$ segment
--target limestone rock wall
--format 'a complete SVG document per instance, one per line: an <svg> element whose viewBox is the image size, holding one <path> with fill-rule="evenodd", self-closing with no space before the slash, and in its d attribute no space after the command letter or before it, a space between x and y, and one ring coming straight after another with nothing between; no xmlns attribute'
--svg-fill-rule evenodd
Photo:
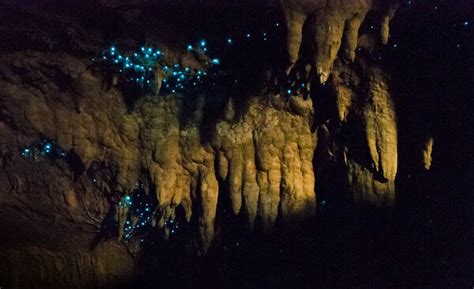
<svg viewBox="0 0 474 289"><path fill-rule="evenodd" d="M143 174L147 176L149 189L155 193L160 210L164 211L157 223L160 227L175 216L175 210L179 205L185 209L187 221L191 220L193 204L198 203L199 235L205 251L212 242L219 193L229 194L233 213L245 215L251 229L257 218L263 222L265 230L270 230L279 214L285 222L311 217L315 213L316 205L313 160L313 155L317 142L316 133L311 131L310 123L314 112L312 100L297 96L287 99L279 95L251 98L243 115L236 115L233 98L229 98L223 112L206 111L197 104L191 121L185 125L180 121L181 95L149 96L139 100L132 111L128 109L119 90L101 91L101 78L89 71L83 60L63 54L17 54L3 56L2 113L5 117L3 154L9 154L16 160L21 157L19 148L26 147L36 139L55 139L63 149L77 156L84 170L77 181L82 185L110 195L133 192ZM397 169L397 135L394 109L382 71L370 68L363 80L369 90L366 95L346 89L338 94L339 117L343 124L354 125L361 142L352 139L343 144L351 191L368 196L354 197L360 201L381 205L394 203L393 184ZM217 112L215 126L205 128L211 130L211 140L203 140L202 114ZM72 207L77 207L82 200L66 188L65 201ZM95 177L86 177L89 170L99 164L107 168ZM364 149L367 154L367 163L358 161ZM333 86L337 89L343 87L335 76ZM384 202L372 199L381 191ZM13 131L15 126L21 127L21 133Z"/></svg>
<svg viewBox="0 0 474 289"><path fill-rule="evenodd" d="M91 66L89 53L94 50L57 46L53 49L7 49L0 53L0 151L1 160L0 215L4 221L0 225L9 230L19 228L14 235L0 237L1 254L5 259L32 260L33 266L52 268L43 274L42 270L31 272L32 280L40 276L55 281L53 272L77 266L87 271L71 273L71 288L79 288L87 282L106 284L113 276L133 274L135 252L131 246L122 244L127 212L120 204L124 197L141 186L158 205L153 212L153 226L169 234L166 224L177 219L179 210L184 211L184 219L192 225L198 251L204 254L216 240L218 212L227 199L232 217L244 219L249 231L259 229L270 233L278 221L284 226L312 219L317 209L316 171L327 182L324 186L338 195L341 186L351 202L361 206L392 206L395 201L395 179L398 167L396 110L390 92L390 74L370 59L370 46L359 54L357 49L362 47L359 29L369 11L375 10L380 20L381 43L387 41L388 23L397 5L393 2L354 1L324 1L281 1L288 29L287 49L290 56L288 71L299 61L304 67L308 58L300 52L302 39L310 36L313 50L310 58L314 73L308 80L315 88L327 87L326 95L315 89L310 96L299 94L290 96L272 92L256 93L244 100L233 92L223 96L217 109L206 104L217 101L209 88L192 97L192 106L186 106L190 96L178 94L161 95L152 94L132 99L104 74ZM22 157L22 149L42 139L54 140L70 158L35 162ZM23 272L18 263L0 262L0 268L7 268L1 277L11 282L13 288L31 286L8 272ZM181 52L168 47L163 49L172 58L191 63L198 61ZM428 141L424 160L427 167L432 146ZM341 168L342 174L334 175L325 165ZM320 100L335 97L327 107ZM90 46L99 50L89 39L81 39ZM124 266L107 267L118 261ZM309 24L308 35L302 28ZM337 108L332 116L330 106Z"/></svg>
<svg viewBox="0 0 474 289"><path fill-rule="evenodd" d="M97 190L113 195L119 192L130 192L135 189L142 173L148 176L149 186L153 186L160 209L166 212L157 223L162 225L169 219L174 219L176 207L181 206L185 209L188 222L193 213L191 205L197 201L199 208L199 235L205 249L210 245L213 236L218 194L228 190L234 213L238 215L241 211L246 215L251 228L257 217L262 219L267 229L272 227L278 214L288 221L311 216L315 213L316 200L312 161L316 140L309 127L308 118L312 108L311 100L297 97L291 101L302 115L293 113L284 99L277 95L267 104L255 98L250 102L248 110L241 116L233 115L232 97L227 106L226 117L216 122L211 140L207 143L202 140L200 124L202 113L208 113L197 106L193 121L184 127L180 122L180 96L172 95L164 97L152 96L140 100L132 111L128 111L119 90L114 89L107 92L101 91L101 78L93 75L82 60L66 55L51 54L43 55L14 54L3 59L2 113L11 120L8 125L21 127L28 135L8 131L4 133L12 144L10 148L4 145L3 154L11 154L16 159L21 158L18 148L26 147L37 138L55 139L63 149L78 156L85 172L98 163L109 168L95 178ZM229 188L219 188L218 178L229 184ZM78 201L74 195L66 198L74 207ZM29 82L23 79L19 71L28 71ZM91 185L92 178L83 177L80 181Z"/></svg>

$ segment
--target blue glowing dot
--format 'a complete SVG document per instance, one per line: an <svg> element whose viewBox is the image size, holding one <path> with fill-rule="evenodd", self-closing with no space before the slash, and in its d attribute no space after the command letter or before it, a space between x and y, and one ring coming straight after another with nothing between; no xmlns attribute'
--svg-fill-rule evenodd
<svg viewBox="0 0 474 289"><path fill-rule="evenodd" d="M152 53L151 52L153 51L152 48L148 48L148 52Z"/></svg>
<svg viewBox="0 0 474 289"><path fill-rule="evenodd" d="M145 47L141 47L141 51L145 51Z"/></svg>
<svg viewBox="0 0 474 289"><path fill-rule="evenodd" d="M251 34L249 33L245 35L247 36L245 37L250 38L251 36Z"/></svg>
<svg viewBox="0 0 474 289"><path fill-rule="evenodd" d="M29 156L30 150L27 148L25 148L22 153L22 155L26 157Z"/></svg>
<svg viewBox="0 0 474 289"><path fill-rule="evenodd" d="M206 40L201 40L200 42L200 46L204 48L206 45Z"/></svg>
<svg viewBox="0 0 474 289"><path fill-rule="evenodd" d="M111 51L115 51L116 49L113 45L111 48Z"/></svg>
<svg viewBox="0 0 474 289"><path fill-rule="evenodd" d="M188 45L187 48L188 51L192 51L193 50L193 46L192 45Z"/></svg>
<svg viewBox="0 0 474 289"><path fill-rule="evenodd" d="M465 21L463 24L465 25L463 26L468 26L469 25L469 21Z"/></svg>
<svg viewBox="0 0 474 289"><path fill-rule="evenodd" d="M287 92L289 94L293 93L292 92L291 89L288 89Z"/></svg>
<svg viewBox="0 0 474 289"><path fill-rule="evenodd" d="M227 42L230 46L233 42L233 41L231 37L230 36L227 40Z"/></svg>
<svg viewBox="0 0 474 289"><path fill-rule="evenodd" d="M216 65L220 64L220 60L217 58L213 59L212 58L212 63Z"/></svg>

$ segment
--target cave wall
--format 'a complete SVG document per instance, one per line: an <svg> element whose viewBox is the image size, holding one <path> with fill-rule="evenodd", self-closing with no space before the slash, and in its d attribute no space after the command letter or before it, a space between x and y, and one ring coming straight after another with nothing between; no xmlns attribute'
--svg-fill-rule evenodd
<svg viewBox="0 0 474 289"><path fill-rule="evenodd" d="M192 106L186 106L187 96L180 94L159 95L155 93L134 99L132 104L125 93L110 76L91 65L91 54L104 48L103 38L63 21L52 33L48 25L32 32L29 26L19 33L25 40L24 49L4 49L0 56L0 151L2 156L1 185L2 227L13 233L1 237L3 278L12 288L44 286L27 282L40 278L52 283L70 281L70 288L84 288L90 282L99 287L111 285L110 281L133 275L137 254L136 247L123 244L126 210L118 202L143 184L146 192L156 199L153 226L170 235L167 223L177 219L177 209L184 210L184 219L192 224L197 251L203 254L216 242L216 219L222 200L227 198L231 215L244 219L248 231L258 230L269 233L278 225L286 226L311 219L316 215L318 186L324 186L327 194L343 194L347 203L362 207L392 207L396 201L395 181L398 163L396 108L391 94L390 71L375 60L375 50L387 43L389 22L398 6L395 2L373 1L344 2L340 1L281 1L287 31L286 48L289 58L281 68L288 75L277 81L307 83L308 90L290 95L279 92L254 93L243 102L240 95L231 91L219 100L221 106L208 105L216 101L210 89L193 96ZM22 156L22 149L42 139L54 140L70 157L65 159L32 161ZM161 49L167 52L167 57L195 67L202 67L201 60L164 42ZM358 33L369 11L379 26L374 33ZM423 153L427 168L432 144L428 143ZM67 44L55 42L56 34L62 34L66 31ZM104 224L109 217L116 222L112 230ZM333 174L329 167L337 167L338 173ZM29 278L19 278L28 270ZM47 46L37 50L38 43Z"/></svg>
<svg viewBox="0 0 474 289"><path fill-rule="evenodd" d="M174 209L180 205L184 207L188 221L192 215L192 202L198 202L200 208L199 225L203 246L208 247L212 239L219 189L218 178L229 184L229 195L234 213L245 211L251 228L258 215L266 220L266 226L271 228L280 210L283 217L289 219L314 215L315 208L314 180L312 162L316 139L309 126L307 119L312 109L311 101L296 97L287 105L279 95L272 97L275 105L262 103L256 98L249 103L246 111L241 117L237 117L230 97L222 118L217 120L210 140L206 144L202 140L201 122L204 113L221 113L204 111L199 102L188 125L182 126L180 122L180 96L174 95L163 97L152 96L141 99L130 113L120 92L114 89L104 92L101 88L101 79L93 76L79 59L55 54L30 56L24 54L11 57L11 66L4 69L3 73L9 77L2 88L3 95L11 95L16 97L4 98L4 114L11 120L10 125L15 125L28 132L27 136L19 134L9 139L14 147L25 147L36 139L54 139L64 150L76 154L86 172L94 162L99 162L110 168L110 176L96 178L95 189L110 193L118 192L131 192L137 187L142 171L146 173L162 210L166 211L162 218L174 218ZM75 192L67 192L65 198L74 207L79 202ZM16 71L28 71L31 85L21 82L21 77ZM85 182L90 191L93 179L83 175L75 182ZM13 160L21 159L20 151L11 148L10 153ZM14 189L18 191L27 190L19 180ZM16 135L7 125L4 134ZM298 113L284 110L291 105ZM157 220L162 224L168 220Z"/></svg>

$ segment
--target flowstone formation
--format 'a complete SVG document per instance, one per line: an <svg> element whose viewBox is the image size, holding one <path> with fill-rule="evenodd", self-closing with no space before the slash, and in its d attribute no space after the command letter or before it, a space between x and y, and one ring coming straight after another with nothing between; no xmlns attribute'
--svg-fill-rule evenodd
<svg viewBox="0 0 474 289"><path fill-rule="evenodd" d="M327 190L323 193L331 199L331 186L342 190L343 199L349 203L372 207L393 206L395 199L395 179L397 172L397 130L395 109L390 93L390 75L377 60L376 50L388 39L388 24L397 6L396 2L372 1L285 1L281 3L286 20L289 61L285 68L292 77L310 64L313 72L305 76L310 97L301 93L281 94L268 91L244 97L235 90L219 88L217 67L207 83L199 78L210 73L210 66L221 64L219 58L210 58L193 50L203 44L177 49L172 44L155 42L142 48L143 55L132 61L125 55L113 59L117 65L107 70L103 61L114 55L121 46L134 46L120 41L111 46L93 32L86 38L83 30L66 22L54 25L76 31L66 35L76 41L62 42L56 39L61 33L49 33L48 28L33 33L56 45L54 50L39 45L17 49L5 49L0 55L0 124L2 167L0 177L7 186L1 186L2 216L18 216L14 223L2 224L7 227L42 226L36 216L43 216L61 241L79 230L75 241L65 245L48 261L58 268L75 265L74 257L61 255L73 246L92 273L85 279L107 281L107 276L93 270L92 262L105 267L117 261L103 252L126 250L127 265L111 275L132 274L134 258L152 230L161 232L165 239L181 233L181 223L189 223L195 243L193 249L204 255L215 242L217 227L227 225L216 221L219 210L230 212L233 217L244 220L247 232L261 231L269 233L277 226L287 226L313 219L316 213L318 179ZM27 230L20 230L16 236L3 237L2 244L14 244L19 249L33 245L40 247L26 252L40 256L52 254L53 237L38 230L37 242L32 240ZM43 140L51 140L60 149L60 157L31 162L26 149ZM371 10L378 21L380 32L371 29L360 35L360 27ZM162 60L158 66L141 60L147 55ZM19 252L12 249L2 252L7 258ZM24 285L19 278L8 276L13 284ZM187 90L186 85L194 86L197 79L201 89ZM0 262L0 266L11 268L20 265ZM31 209L31 216L24 217L22 209ZM54 272L48 270L46 280L53 278ZM134 72L121 74L129 65ZM140 97L134 97L134 89L140 89ZM380 41L372 40L377 33ZM234 44L229 37L226 44Z"/></svg>

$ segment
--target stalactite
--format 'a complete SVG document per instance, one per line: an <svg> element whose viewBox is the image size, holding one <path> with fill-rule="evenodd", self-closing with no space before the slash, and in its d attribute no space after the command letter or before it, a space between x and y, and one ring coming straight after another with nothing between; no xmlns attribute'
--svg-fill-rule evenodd
<svg viewBox="0 0 474 289"><path fill-rule="evenodd" d="M383 44L388 43L389 31L389 23L398 7L398 1L367 0L349 1L324 0L320 1L293 0L281 0L281 7L285 16L287 31L287 42L288 62L285 68L288 74L293 66L300 58L300 50L303 37L307 37L313 40L314 47L312 56L315 74L320 83L325 83L328 79L331 72L334 60L337 58L342 42L344 42L344 54L347 59L353 61L355 57L355 51L357 44L359 33L359 29L365 17L369 11L373 10L380 15L380 37ZM306 21L313 21L313 29L309 30L314 35L303 35L303 29Z"/></svg>

